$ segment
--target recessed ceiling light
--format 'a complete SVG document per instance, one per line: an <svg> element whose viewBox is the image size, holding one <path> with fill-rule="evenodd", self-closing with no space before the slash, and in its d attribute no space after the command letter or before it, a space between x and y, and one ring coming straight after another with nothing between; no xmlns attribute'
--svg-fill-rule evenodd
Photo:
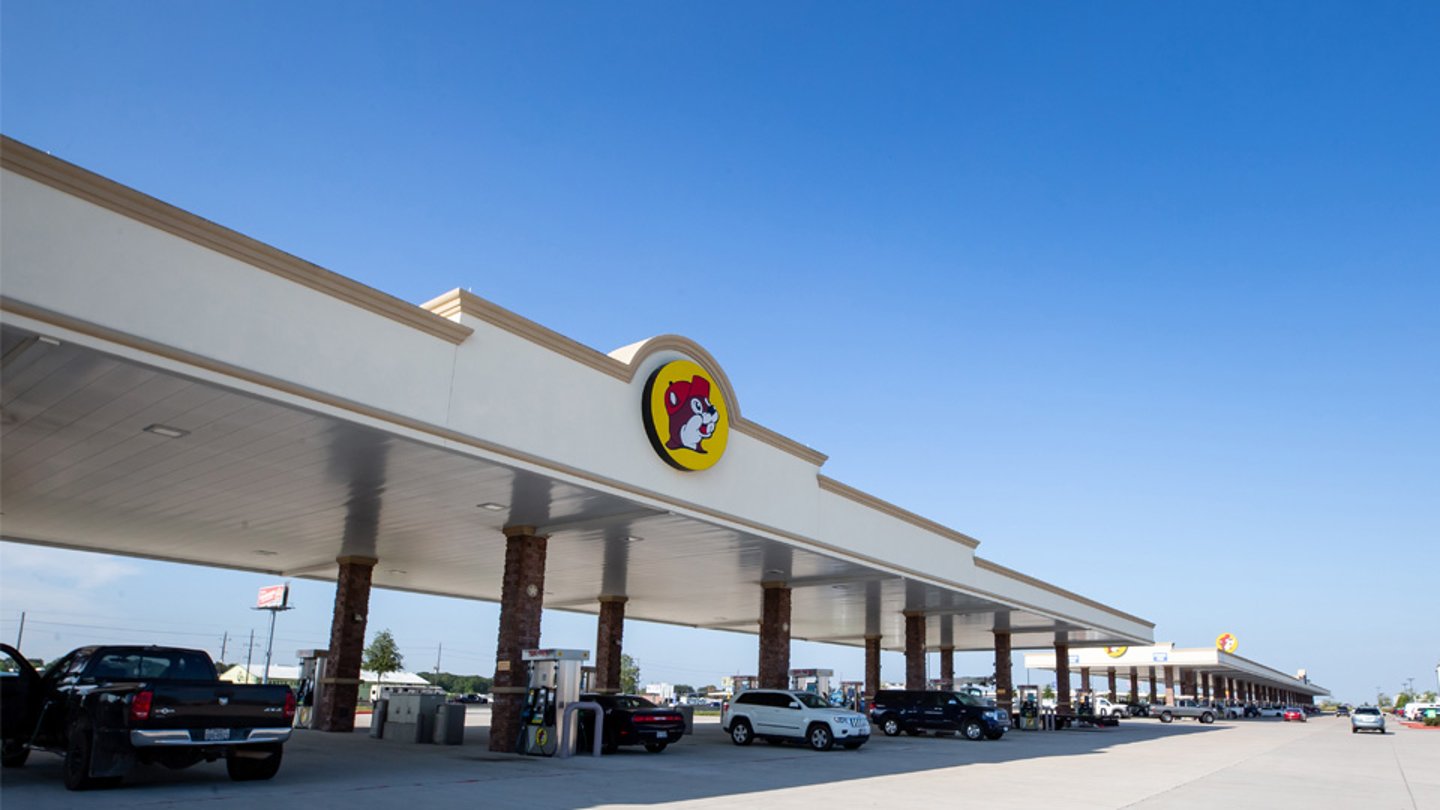
<svg viewBox="0 0 1440 810"><path fill-rule="evenodd" d="M387 570L392 574L403 575L408 573L405 569L392 569Z"/></svg>
<svg viewBox="0 0 1440 810"><path fill-rule="evenodd" d="M279 553L273 550L261 549L257 549L253 551L253 554L260 556L275 556Z"/></svg>
<svg viewBox="0 0 1440 810"><path fill-rule="evenodd" d="M634 536L630 536L626 538L629 542L634 543L642 542L645 538Z"/></svg>
<svg viewBox="0 0 1440 810"><path fill-rule="evenodd" d="M60 347L61 343L58 339L53 337L42 335L36 337L39 342L52 346Z"/></svg>
<svg viewBox="0 0 1440 810"><path fill-rule="evenodd" d="M177 439L189 435L190 431L160 424L152 424L142 429L143 431L170 438Z"/></svg>
<svg viewBox="0 0 1440 810"><path fill-rule="evenodd" d="M487 502L476 505L480 508L491 511L501 511L506 508L501 504L491 502Z"/></svg>

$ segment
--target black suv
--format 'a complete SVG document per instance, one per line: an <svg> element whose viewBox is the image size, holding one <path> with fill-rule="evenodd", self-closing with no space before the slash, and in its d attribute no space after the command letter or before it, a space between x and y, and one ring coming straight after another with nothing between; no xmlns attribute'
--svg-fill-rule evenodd
<svg viewBox="0 0 1440 810"><path fill-rule="evenodd" d="M971 740L1000 739L1011 726L1006 713L966 693L935 691L879 690L871 704L871 720L888 736L895 736L901 733L918 734L924 731L958 733Z"/></svg>

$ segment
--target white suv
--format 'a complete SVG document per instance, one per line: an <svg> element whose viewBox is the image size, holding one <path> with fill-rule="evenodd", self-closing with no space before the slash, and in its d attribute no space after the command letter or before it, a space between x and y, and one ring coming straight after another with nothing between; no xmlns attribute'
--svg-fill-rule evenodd
<svg viewBox="0 0 1440 810"><path fill-rule="evenodd" d="M806 691L753 689L741 693L722 707L721 726L736 745L749 745L758 737L774 743L790 740L806 742L812 749L819 751L829 750L837 742L847 749L856 750L870 738L870 722L863 714L845 709L832 707L822 698Z"/></svg>

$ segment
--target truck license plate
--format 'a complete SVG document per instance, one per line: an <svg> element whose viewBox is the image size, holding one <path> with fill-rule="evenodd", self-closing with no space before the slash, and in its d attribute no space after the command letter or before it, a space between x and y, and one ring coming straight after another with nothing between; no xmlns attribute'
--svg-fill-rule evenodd
<svg viewBox="0 0 1440 810"><path fill-rule="evenodd" d="M657 739L668 739L668 732L664 731L659 731L655 734Z"/></svg>
<svg viewBox="0 0 1440 810"><path fill-rule="evenodd" d="M223 728L208 728L204 730L204 741L227 741L230 737L230 730Z"/></svg>

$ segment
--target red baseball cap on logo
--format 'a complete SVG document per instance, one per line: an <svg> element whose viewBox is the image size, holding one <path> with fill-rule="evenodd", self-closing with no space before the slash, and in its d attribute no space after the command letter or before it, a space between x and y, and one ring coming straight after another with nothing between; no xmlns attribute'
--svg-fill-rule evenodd
<svg viewBox="0 0 1440 810"><path fill-rule="evenodd" d="M673 414L686 402L692 397L707 399L710 395L710 384L708 380L697 375L689 381L682 380L671 383L666 390L665 404L668 412Z"/></svg>

